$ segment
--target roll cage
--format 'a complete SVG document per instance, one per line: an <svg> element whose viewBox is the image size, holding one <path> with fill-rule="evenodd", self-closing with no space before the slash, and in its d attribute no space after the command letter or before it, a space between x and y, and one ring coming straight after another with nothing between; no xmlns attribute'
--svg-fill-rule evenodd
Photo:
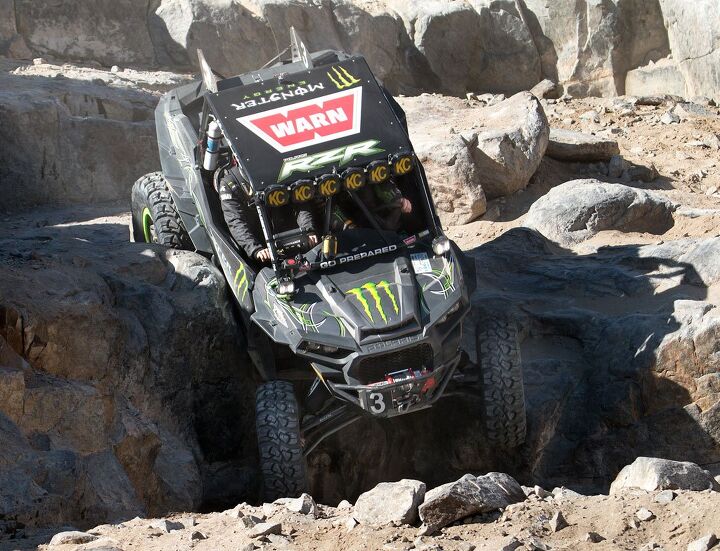
<svg viewBox="0 0 720 551"><path fill-rule="evenodd" d="M333 267L335 254L330 254L328 244L337 238L331 230L329 221L334 203L341 194L347 196L382 238L387 253L405 247L421 239L440 237L442 232L432 201L426 176L420 162L416 159L408 135L404 112L394 99L377 81L362 58L333 51L323 51L309 55L301 43L293 48L293 57L255 72L224 79L212 71L199 51L204 89L194 101L184 106L183 111L199 123L199 139L195 148L196 166L201 166L200 160L207 146L205 131L212 119L221 125L226 142L220 152L221 160L217 166L236 167L240 175L239 183L256 211L278 282L290 280L299 272ZM290 109L302 102L284 100L292 96L292 90L299 94L298 82L310 82L319 73L342 91L332 96L370 96L376 103L362 113L362 128L356 132L358 143L346 138L330 141L281 155L236 124L241 119L234 114L250 111L262 115L267 112L252 99L240 105L236 98L258 97L258 91L277 89L283 109ZM424 218L421 231L393 238L383 231L356 192L364 185L375 185L390 177L400 180L405 189L412 189L415 201ZM313 250L318 254L288 256L280 253L285 242L302 237L302 230L282 232L275 231L270 209L304 201L315 201L321 208L322 227L318 233L324 242ZM289 162L299 169L276 182L267 179L267 168L286 167ZM319 83L307 93L308 97L328 98L323 84ZM217 190L218 169L213 172L202 171L203 179ZM347 263L362 258L362 251L342 256ZM354 91L342 92L354 84ZM328 159L335 162L323 164Z"/></svg>

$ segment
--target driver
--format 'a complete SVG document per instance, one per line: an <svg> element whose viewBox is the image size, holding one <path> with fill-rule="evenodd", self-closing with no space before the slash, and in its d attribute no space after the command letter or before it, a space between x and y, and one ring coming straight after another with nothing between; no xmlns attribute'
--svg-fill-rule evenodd
<svg viewBox="0 0 720 551"><path fill-rule="evenodd" d="M261 227L255 207L249 203L247 195L238 183L240 176L236 168L232 168L221 180L218 189L223 213L232 237L251 259L266 263L270 261L270 253L267 245L263 244ZM308 240L311 247L317 245L318 239L312 212L308 208L296 207L289 204L283 207L271 209L270 214L274 227L283 226L294 217L298 227L308 234Z"/></svg>
<svg viewBox="0 0 720 551"><path fill-rule="evenodd" d="M391 178L383 183L366 185L355 193L368 209L382 229L397 232L403 227L403 216L412 213L413 207L412 202L404 196L397 184ZM355 226L354 220L347 213L354 213L361 215L357 206L350 197L346 197L342 204L334 207L332 215L333 230L344 229Z"/></svg>

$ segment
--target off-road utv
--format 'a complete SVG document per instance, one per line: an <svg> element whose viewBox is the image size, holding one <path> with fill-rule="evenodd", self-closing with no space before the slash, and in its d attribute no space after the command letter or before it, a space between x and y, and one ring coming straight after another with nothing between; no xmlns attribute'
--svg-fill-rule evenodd
<svg viewBox="0 0 720 551"><path fill-rule="evenodd" d="M413 152L402 109L374 77L364 58L335 51L308 52L291 30L290 58L240 76L223 78L212 71L199 51L203 79L165 93L155 112L162 171L142 176L132 189L132 227L134 240L194 250L213 259L233 292L259 382L256 398L256 424L265 498L294 495L306 489L305 458L323 439L365 415L388 418L428 408L442 396L451 380L459 378L461 327L470 305L456 250L441 229L423 168ZM525 413L516 334L513 326L492 318L480 328L475 376L484 398L488 440L509 447L522 443L525 432ZM224 218L216 186L232 167L249 204L256 210L271 258L270 266L249 258L233 239ZM378 185L391 178L413 203L412 216L398 231L384 230L360 198L361 187ZM311 247L306 230L276 231L272 210L292 205L311 205L319 222L320 243ZM354 207L356 224L333 231L329 214L338 200Z"/></svg>

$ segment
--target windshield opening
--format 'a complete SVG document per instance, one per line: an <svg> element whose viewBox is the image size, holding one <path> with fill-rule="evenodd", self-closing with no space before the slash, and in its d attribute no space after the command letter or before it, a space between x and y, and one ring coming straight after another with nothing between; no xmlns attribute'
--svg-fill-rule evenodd
<svg viewBox="0 0 720 551"><path fill-rule="evenodd" d="M416 239L420 233L427 235L433 226L427 215L428 209L423 203L422 184L416 173L388 177L384 181L353 186L355 170L359 178L364 169L349 169L341 175L334 174L316 181L300 180L287 188L270 189L266 192L262 206L269 223L269 238L273 243L278 261L285 267L302 269L303 265L322 268L332 266L334 258L396 250L405 240ZM327 191L333 186L343 183L335 194L310 194L311 187Z"/></svg>

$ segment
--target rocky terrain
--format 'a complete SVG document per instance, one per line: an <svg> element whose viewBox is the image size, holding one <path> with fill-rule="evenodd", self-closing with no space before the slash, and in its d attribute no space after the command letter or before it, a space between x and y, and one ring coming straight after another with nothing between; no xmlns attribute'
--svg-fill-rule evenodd
<svg viewBox="0 0 720 551"><path fill-rule="evenodd" d="M720 472L720 144L719 23L710 2L612 0L605 2L329 2L133 1L92 4L0 0L0 74L0 539L0 549L32 549L64 530L87 531L47 549L331 549L684 549L709 549L720 531L719 492L707 490ZM475 286L463 346L475 360L475 320L501 310L520 325L529 429L526 443L511 455L484 446L480 399L467 394L451 396L430 410L387 422L365 419L327 440L309 457L312 498L259 505L251 369L222 276L208 260L193 253L128 242L128 198L133 179L158 167L153 111L160 93L192 78L194 49L199 45L220 72L235 73L272 57L293 23L311 48L339 45L365 54L406 111L413 143L426 168L442 223L466 254L464 270ZM693 462L701 468L673 465L670 472L695 473L704 484L666 482L648 466L623 471L640 456ZM432 511L427 496L454 480L465 497Z"/></svg>
<svg viewBox="0 0 720 551"><path fill-rule="evenodd" d="M716 546L720 515L720 485L705 471L693 464L646 458L641 458L623 469L607 495L584 496L566 488L521 487L511 476L494 472L479 476L465 475L460 479L429 490L421 481L407 479L380 484L359 496L354 506L345 500L336 507L320 506L307 493L295 499L284 499L254 507L244 503L222 512L201 515L177 514L158 519L135 518L121 523L101 525L87 531L34 531L24 543L31 546L40 541L39 549L51 551L76 551L134 549L293 550L369 549L407 551L532 551L597 549L638 551L667 550L707 551Z"/></svg>

